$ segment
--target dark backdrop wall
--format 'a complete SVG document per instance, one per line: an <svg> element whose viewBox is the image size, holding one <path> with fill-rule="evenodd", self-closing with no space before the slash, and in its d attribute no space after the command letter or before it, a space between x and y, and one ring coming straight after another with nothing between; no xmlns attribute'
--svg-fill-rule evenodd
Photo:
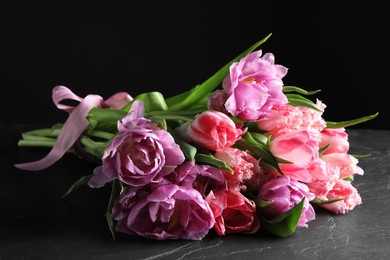
<svg viewBox="0 0 390 260"><path fill-rule="evenodd" d="M76 5L66 1L48 1L44 3L33 1L10 1L5 4L2 26L2 96L0 107L2 123L51 124L65 120L66 113L57 109L51 101L51 89L57 85L65 85L78 95L83 97L92 93L107 98L118 91L128 91L132 96L149 91L160 91L167 97L189 89L205 80L221 67L255 42L272 33L271 38L260 48L265 52L272 52L276 58L276 62L290 68L284 80L284 84L298 86L307 90L322 89L316 96L327 105L323 118L329 121L347 120L380 112L376 119L356 126L360 128L389 128L389 114L387 93L388 85L388 12L383 3L372 1L362 3L338 1L310 1L306 3L274 1L148 1L129 1L123 5L115 1L93 2L78 1Z"/></svg>

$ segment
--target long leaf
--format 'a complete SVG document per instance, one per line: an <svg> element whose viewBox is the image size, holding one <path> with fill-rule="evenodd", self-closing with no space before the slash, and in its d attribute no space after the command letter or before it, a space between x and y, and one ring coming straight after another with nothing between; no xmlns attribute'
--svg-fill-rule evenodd
<svg viewBox="0 0 390 260"><path fill-rule="evenodd" d="M113 182L112 180L112 188L109 201L105 215L113 240L115 240L115 233L114 220L113 220L111 212L115 201L116 199L119 195L121 191L121 186L118 180L114 180Z"/></svg>
<svg viewBox="0 0 390 260"><path fill-rule="evenodd" d="M250 53L255 49L265 42L272 34L271 33L261 40L257 42L250 47L224 66L208 79L193 89L186 95L184 99L179 102L173 104L172 99L177 101L177 97L173 97L166 103L171 104L168 110L184 110L196 103L200 100L205 97L217 87L229 73L229 69L232 63L238 61ZM182 98L185 95L180 94Z"/></svg>
<svg viewBox="0 0 390 260"><path fill-rule="evenodd" d="M316 198L312 200L311 199L310 203L320 205L327 204L339 201L345 199L343 198L338 198L326 200L321 200Z"/></svg>
<svg viewBox="0 0 390 260"><path fill-rule="evenodd" d="M311 108L317 111L322 112L312 101L298 94L286 94L286 96L288 99L289 104L293 105L294 106L302 106Z"/></svg>
<svg viewBox="0 0 390 260"><path fill-rule="evenodd" d="M185 141L173 130L169 128L167 128L168 132L171 134L175 141L180 147L184 155L187 160L194 160L194 159L197 152L197 148L191 145Z"/></svg>
<svg viewBox="0 0 390 260"><path fill-rule="evenodd" d="M81 187L86 185L91 177L92 175L91 173L90 175L86 175L82 177L74 183L62 197L63 198L65 197L75 190Z"/></svg>
<svg viewBox="0 0 390 260"><path fill-rule="evenodd" d="M166 98L166 104L169 106L167 107L171 107L176 104L181 102L188 96L191 91L192 90L187 90L189 91L186 91L172 97Z"/></svg>
<svg viewBox="0 0 390 260"><path fill-rule="evenodd" d="M212 165L218 168L227 170L231 173L233 173L233 170L229 167L225 161L218 159L212 155L208 154L205 154L197 153L195 157L195 161L199 163L205 163L211 165Z"/></svg>
<svg viewBox="0 0 390 260"><path fill-rule="evenodd" d="M284 93L291 92L295 92L306 95L312 95L317 93L321 91L321 90L307 91L301 88L294 86L283 86L283 91Z"/></svg>
<svg viewBox="0 0 390 260"><path fill-rule="evenodd" d="M113 132L117 130L117 122L123 118L128 113L124 111L108 108L92 108L89 113L87 117L87 118L91 123L94 127L92 127L104 131Z"/></svg>
<svg viewBox="0 0 390 260"><path fill-rule="evenodd" d="M351 120L338 122L329 122L331 121L326 122L326 126L329 128L341 128L359 124L373 119L377 117L379 113L375 113L375 114Z"/></svg>
<svg viewBox="0 0 390 260"><path fill-rule="evenodd" d="M279 237L286 237L294 233L296 229L300 216L301 216L305 198L303 198L300 203L286 212L280 216L269 221L260 214L260 226L272 234Z"/></svg>
<svg viewBox="0 0 390 260"><path fill-rule="evenodd" d="M163 94L159 92L147 92L139 95L134 98L134 100L140 100L142 101L144 105L145 113L153 111L165 111L169 108L168 107L164 98Z"/></svg>

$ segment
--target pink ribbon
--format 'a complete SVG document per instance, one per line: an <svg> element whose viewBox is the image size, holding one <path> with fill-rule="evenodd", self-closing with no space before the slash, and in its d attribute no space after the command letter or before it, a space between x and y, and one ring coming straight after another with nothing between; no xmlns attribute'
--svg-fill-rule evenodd
<svg viewBox="0 0 390 260"><path fill-rule="evenodd" d="M121 92L117 93L106 100L103 100L102 96L92 94L88 95L84 98L82 98L76 95L69 89L63 86L57 86L53 88L52 97L54 103L57 107L70 113L68 118L65 122L58 136L54 145L48 155L39 160L27 163L15 164L15 167L24 170L38 171L46 168L50 166L60 159L74 144L87 127L90 124L86 118L90 110L95 107L111 107L117 109L119 109L128 104L133 98L125 92ZM67 99L74 100L81 102L76 106L70 106L61 104L62 101Z"/></svg>

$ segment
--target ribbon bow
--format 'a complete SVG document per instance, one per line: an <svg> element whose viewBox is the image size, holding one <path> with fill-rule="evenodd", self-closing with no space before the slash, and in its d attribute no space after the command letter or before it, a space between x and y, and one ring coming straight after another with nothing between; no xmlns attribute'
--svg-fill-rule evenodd
<svg viewBox="0 0 390 260"><path fill-rule="evenodd" d="M115 109L120 109L134 99L126 92L119 92L104 100L101 96L92 94L87 95L84 99L73 93L69 88L60 85L53 88L52 93L52 99L57 108L69 112L69 116L65 122L58 136L54 145L49 153L43 158L39 160L27 163L15 164L15 167L24 170L38 171L46 168L50 166L60 159L74 144L87 127L90 124L86 118L90 110L95 107L111 107ZM74 100L80 102L77 106L64 105L61 102L65 100Z"/></svg>

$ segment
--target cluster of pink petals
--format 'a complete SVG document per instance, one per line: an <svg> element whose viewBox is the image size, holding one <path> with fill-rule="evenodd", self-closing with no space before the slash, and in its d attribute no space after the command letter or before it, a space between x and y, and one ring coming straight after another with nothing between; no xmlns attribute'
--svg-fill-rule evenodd
<svg viewBox="0 0 390 260"><path fill-rule="evenodd" d="M349 178L353 179L354 174L363 174L363 170L357 166L358 160L354 157L348 154L349 147L348 136L344 128L327 128L325 120L321 117L326 106L318 99L316 104L320 111L305 107L288 105L274 106L267 116L257 121L257 125L260 129L265 131L265 135L271 137L270 150L274 155L288 161L288 163L278 163L284 175L306 184L317 199L326 201L334 198L336 184L345 178ZM341 201L320 205L336 213L344 213L354 208L354 206L361 204L360 196L350 182L350 185L344 186L344 190L350 189L349 193L345 192L343 197L339 191L339 198L349 202L347 208ZM320 155L319 150L325 149Z"/></svg>
<svg viewBox="0 0 390 260"><path fill-rule="evenodd" d="M259 128L265 131L267 136L276 137L284 133L298 131L296 130L304 129L308 130L314 133L319 133L326 127L326 123L322 116L323 112L320 112L310 108L299 106L294 106L288 104L284 105L273 106L265 118L260 119L256 122ZM319 110L323 111L327 107L319 100L317 100L316 105Z"/></svg>
<svg viewBox="0 0 390 260"><path fill-rule="evenodd" d="M252 183L252 178L256 175L260 175L263 171L259 165L259 159L255 158L247 152L236 148L228 147L224 149L215 153L214 156L219 159L225 161L228 165L233 171L233 173L226 171L224 173L227 184L229 187L238 191L246 191L247 189L246 182Z"/></svg>
<svg viewBox="0 0 390 260"><path fill-rule="evenodd" d="M362 202L361 198L356 188L352 185L350 181L339 179L335 184L329 192L328 191L327 198L328 200L343 198L343 199L338 201L326 204L322 204L321 206L326 209L339 214L344 214L354 209L356 205L360 205Z"/></svg>
<svg viewBox="0 0 390 260"><path fill-rule="evenodd" d="M287 68L281 65L275 63L275 56L271 53L265 53L262 57L262 51L258 50L249 54L238 62L233 63L230 67L229 75L223 80L223 91L215 92L209 101L209 108L216 109L223 112L227 111L231 115L245 121L254 122L265 116L272 107L276 105L282 105L287 103L287 99L282 90L283 86L283 82L282 78L287 74Z"/></svg>

